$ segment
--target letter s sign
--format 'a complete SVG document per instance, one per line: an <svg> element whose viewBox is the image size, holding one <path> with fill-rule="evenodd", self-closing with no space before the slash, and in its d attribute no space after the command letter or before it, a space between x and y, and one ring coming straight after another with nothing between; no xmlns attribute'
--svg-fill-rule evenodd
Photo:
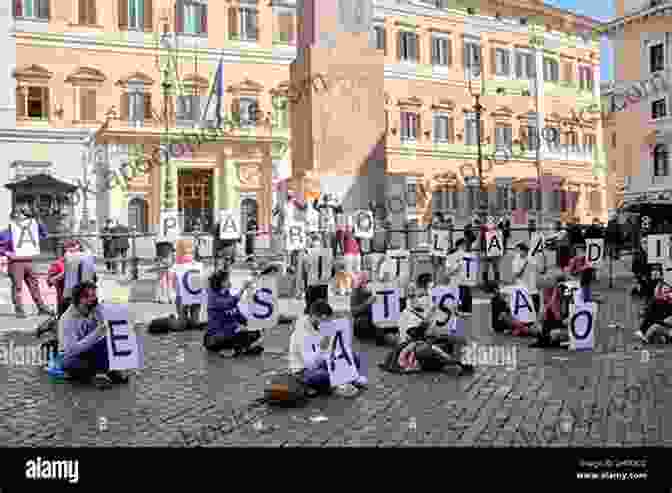
<svg viewBox="0 0 672 493"><path fill-rule="evenodd" d="M261 299L259 296L260 292L268 295L268 297L271 297L273 293L270 289L265 288L261 288L255 292L253 299L256 306L261 306L265 309L265 313L259 313L255 310L253 313L253 316L258 319L266 319L270 318L273 314L273 304L265 299Z"/></svg>

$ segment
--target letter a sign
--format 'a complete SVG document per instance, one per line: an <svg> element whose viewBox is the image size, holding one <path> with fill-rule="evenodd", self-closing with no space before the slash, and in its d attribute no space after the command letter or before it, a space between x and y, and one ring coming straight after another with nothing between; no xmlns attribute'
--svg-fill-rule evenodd
<svg viewBox="0 0 672 493"><path fill-rule="evenodd" d="M501 231L489 231L485 233L486 245L486 257L501 257L504 253L503 240L503 236Z"/></svg>
<svg viewBox="0 0 672 493"><path fill-rule="evenodd" d="M32 257L40 254L39 238L39 234L37 222L31 219L20 224L12 223L10 225L16 255L20 257Z"/></svg>
<svg viewBox="0 0 672 493"><path fill-rule="evenodd" d="M219 232L221 240L236 240L240 238L241 231L240 222L240 215L239 211L230 209L220 211L220 228Z"/></svg>

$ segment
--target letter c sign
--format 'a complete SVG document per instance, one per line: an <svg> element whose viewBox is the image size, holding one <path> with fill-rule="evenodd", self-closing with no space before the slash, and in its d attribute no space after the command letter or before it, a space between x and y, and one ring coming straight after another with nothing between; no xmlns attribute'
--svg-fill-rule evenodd
<svg viewBox="0 0 672 493"><path fill-rule="evenodd" d="M182 283L185 290L192 295L196 296L201 294L203 288L199 288L195 290L192 289L189 281L187 280L191 278L191 274L196 274L200 276L201 272L197 270L189 270L183 275L182 279Z"/></svg>

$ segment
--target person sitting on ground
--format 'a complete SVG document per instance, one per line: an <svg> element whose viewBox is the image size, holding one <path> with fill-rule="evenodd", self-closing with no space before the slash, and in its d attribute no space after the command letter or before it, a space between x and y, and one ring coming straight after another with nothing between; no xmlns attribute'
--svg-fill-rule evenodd
<svg viewBox="0 0 672 493"><path fill-rule="evenodd" d="M561 339L566 339L563 334L558 338L553 337L554 333L564 334L567 329L566 318L562 308L562 303L564 284L567 280L566 275L562 274L556 277L554 286L550 288L546 288L544 292L544 306L541 329L537 335L537 339L530 347L540 348L553 347L559 347Z"/></svg>
<svg viewBox="0 0 672 493"><path fill-rule="evenodd" d="M427 371L438 371L451 364L459 366L463 372L470 372L474 368L461 362L462 349L466 344L466 337L447 334L444 329L448 324L449 319L440 320L437 328L438 306L432 304L430 296L413 285L409 285L408 294L408 307L402 312L399 323L399 344L396 350L388 357L388 361L385 365L389 368L389 361L396 363L403 369L409 369L409 366ZM460 315L455 307L455 311L451 311L450 317Z"/></svg>
<svg viewBox="0 0 672 493"><path fill-rule="evenodd" d="M504 294L498 283L491 283L491 289L493 296L491 299L491 310L493 331L497 333L509 333L515 337L529 336L533 331L533 327L534 323L527 323L519 321L513 317L510 306L510 294Z"/></svg>
<svg viewBox="0 0 672 493"><path fill-rule="evenodd" d="M310 395L325 394L332 390L327 363L330 353L330 339L326 336L321 338L320 347L315 349L312 360L306 359L310 352L306 351L306 341L320 336L320 323L330 320L334 316L333 308L324 300L315 300L310 306L307 313L300 316L296 321L290 338L289 351L289 366L292 373L300 376L303 382L310 390ZM357 381L334 388L337 394L350 397L356 395L359 391L357 386L367 385L367 378L361 375ZM362 370L360 356L353 352L354 363L358 370Z"/></svg>
<svg viewBox="0 0 672 493"><path fill-rule="evenodd" d="M585 243L579 243L576 247L576 255L570 260L569 264L563 271L568 274L574 278L578 278L583 270L588 264L586 253L586 247Z"/></svg>
<svg viewBox="0 0 672 493"><path fill-rule="evenodd" d="M656 282L656 286L654 298L645 309L643 320L635 334L643 343L651 343L654 339L654 335L670 335L669 329L671 329L672 325L666 324L664 320L672 315L672 286L666 283L660 269L652 269L652 277ZM660 330L658 326L664 326Z"/></svg>
<svg viewBox="0 0 672 493"><path fill-rule="evenodd" d="M602 303L601 297L592 291L592 284L595 278L594 269L586 264L578 273L579 283L580 288L575 294L575 299L574 303L585 303L594 302L599 304Z"/></svg>
<svg viewBox="0 0 672 493"><path fill-rule="evenodd" d="M58 327L59 350L63 353L63 369L69 377L79 380L92 380L99 386L108 386L114 383L128 383L128 377L119 372L109 370L109 364L106 335L108 330L108 323L104 320L98 305L98 301L96 285L91 280L82 283L74 288L72 294L72 303L59 320Z"/></svg>
<svg viewBox="0 0 672 493"><path fill-rule="evenodd" d="M241 312L239 306L240 300L251 285L250 281L246 283L241 293L235 295L232 290L230 277L231 273L227 269L213 273L209 280L208 299L208 316L207 331L204 337L204 346L208 351L217 352L225 356L238 356L242 354L257 355L263 352L261 331L255 330L245 330L241 326L247 326L247 319Z"/></svg>

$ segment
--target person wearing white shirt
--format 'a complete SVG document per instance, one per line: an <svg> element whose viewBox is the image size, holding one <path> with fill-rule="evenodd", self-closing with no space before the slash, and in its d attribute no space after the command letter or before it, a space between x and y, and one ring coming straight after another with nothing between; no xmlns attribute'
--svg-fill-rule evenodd
<svg viewBox="0 0 672 493"><path fill-rule="evenodd" d="M332 388L327 363L330 354L329 350L330 342L329 337L322 337L319 346L310 352L306 346L307 341L314 340L320 336L320 323L327 321L333 316L333 309L325 300L317 300L311 304L306 314L301 315L295 322L294 329L290 337L289 354L289 368L291 372L300 376L304 384L310 389L312 395L329 392ZM340 386L335 389L338 394L350 397L358 393L357 385L366 385L367 381L366 377L360 376L356 382ZM358 354L353 352L355 365L360 371L361 367L361 360Z"/></svg>
<svg viewBox="0 0 672 493"><path fill-rule="evenodd" d="M518 283L522 285L526 288L532 299L536 313L538 314L540 309L540 297L539 290L537 286L537 275L545 270L545 256L542 262L539 262L536 256L529 256L529 246L522 241L516 246L517 252L512 262L512 272L514 283Z"/></svg>

